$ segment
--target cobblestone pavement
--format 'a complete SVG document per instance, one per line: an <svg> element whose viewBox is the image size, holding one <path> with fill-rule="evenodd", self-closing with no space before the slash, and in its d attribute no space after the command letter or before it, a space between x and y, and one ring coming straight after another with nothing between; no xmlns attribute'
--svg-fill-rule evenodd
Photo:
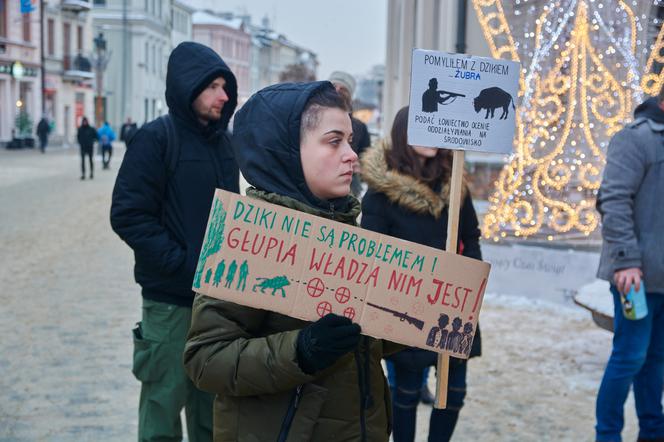
<svg viewBox="0 0 664 442"><path fill-rule="evenodd" d="M130 372L132 347L130 330L140 315L140 291L133 281L131 252L110 229L108 218L111 190L121 155L113 157L113 169L105 172L97 161L94 181L79 181L79 160L76 149L49 151L45 156L36 151L0 151L0 361L0 441L135 441L139 385ZM592 441L593 435L595 394L610 347L611 335L596 328L584 312L506 297L488 295L482 311L483 357L470 361L468 394L454 441ZM426 441L429 407L419 406L418 440ZM631 398L627 405L626 440L635 440L635 420Z"/></svg>
<svg viewBox="0 0 664 442"><path fill-rule="evenodd" d="M108 218L111 191L119 161L117 154L113 161L113 170L103 170L97 160L94 180L80 181L80 162L76 149L48 151L44 156L37 151L0 151L0 158L0 288L0 440L97 441L126 441L135 439L137 418L136 409L139 385L131 373L131 327L140 317L140 297L138 287L133 283L131 252L110 229Z"/></svg>

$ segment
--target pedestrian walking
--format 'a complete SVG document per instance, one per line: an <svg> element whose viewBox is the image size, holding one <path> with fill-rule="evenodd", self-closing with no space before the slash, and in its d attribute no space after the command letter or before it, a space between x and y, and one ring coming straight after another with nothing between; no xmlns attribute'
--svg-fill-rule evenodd
<svg viewBox="0 0 664 442"><path fill-rule="evenodd" d="M136 123L132 121L132 120L129 116L126 121L122 126L120 132L120 141L123 141L127 145L132 137L138 129Z"/></svg>
<svg viewBox="0 0 664 442"><path fill-rule="evenodd" d="M143 297L142 319L134 330L133 373L141 383L139 410L139 440L182 440L180 413L185 408L187 430L190 442L212 440L212 395L198 390L185 374L182 362L182 355L191 318L194 293L191 289L209 214L210 206L216 187L239 193L239 171L231 149L227 126L237 104L237 85L235 77L223 60L211 49L198 43L186 42L175 47L168 60L166 84L166 100L169 110L168 114L143 125L130 140L119 171L112 197L111 224L115 232L133 249L135 258L135 276Z"/></svg>
<svg viewBox="0 0 664 442"><path fill-rule="evenodd" d="M330 75L329 80L334 85L336 90L343 98L350 116L353 132L353 137L351 143L353 149L360 158L364 152L371 144L371 138L366 124L360 120L352 116L352 99L354 95L356 84L355 78L351 75L342 71L335 71ZM362 184L360 170L360 161L356 162L351 185L351 191L353 195L359 198L362 192Z"/></svg>
<svg viewBox="0 0 664 442"><path fill-rule="evenodd" d="M664 149L664 87L657 98L650 98L637 107L634 113L635 120L613 136L608 148L604 173L597 200L597 208L602 216L602 234L603 240L598 271L599 278L609 281L614 305L614 329L613 346L598 393L596 405L596 441L620 441L624 420L624 403L632 386L639 423L639 441L664 441L664 416L662 412L662 392L664 385L664 251ZM636 320L623 313L623 299L633 288L636 292L644 288L647 313L643 318Z"/></svg>
<svg viewBox="0 0 664 442"><path fill-rule="evenodd" d="M48 136L51 132L51 128L50 124L46 115L43 115L38 124L36 130L37 135L39 139L41 153L45 153L46 148L48 143Z"/></svg>
<svg viewBox="0 0 664 442"><path fill-rule="evenodd" d="M215 441L253 440L258 441L387 441L389 437L389 396L380 362L385 353L403 347L360 335L360 327L344 317L330 314L312 323L268 311L243 306L197 294L184 360L188 374L200 388L216 394L215 415ZM253 186L246 191L248 196L311 214L354 225L360 209L359 201L349 195L353 164L358 159L350 144L352 128L345 104L329 82L285 83L268 87L254 94L235 116L233 146L244 177Z"/></svg>
<svg viewBox="0 0 664 442"><path fill-rule="evenodd" d="M85 161L87 156L89 162L89 179L93 179L94 175L93 150L94 144L98 137L97 132L89 123L87 117L82 117L81 124L77 132L77 139L80 147L81 161L81 180L85 180L86 172Z"/></svg>
<svg viewBox="0 0 664 442"><path fill-rule="evenodd" d="M112 142L115 141L116 137L115 133L112 129L107 121L105 121L102 127L98 129L98 136L99 142L101 146L102 156L103 169L109 169L112 152Z"/></svg>
<svg viewBox="0 0 664 442"><path fill-rule="evenodd" d="M362 175L369 188L362 201L362 228L443 250L446 244L452 156L449 150L409 145L407 141L408 107L404 107L395 116L389 139L383 141L368 150L362 158ZM409 348L387 358L394 364L395 378L393 405L394 423L393 436L395 442L413 441L415 436L417 406L421 397L424 369L437 364L437 356L435 352L414 348ZM467 360L451 358L448 384L447 409L432 409L430 420L429 441L450 441L466 394ZM464 184L459 227L459 238L463 246L462 255L481 260L478 221L470 194ZM427 344L440 348L458 349L461 338L459 331L461 320L457 317L453 321L445 315L441 315L439 326L431 330ZM479 330L473 342L471 356L478 356L480 352ZM452 329L448 328L450 321L455 325Z"/></svg>

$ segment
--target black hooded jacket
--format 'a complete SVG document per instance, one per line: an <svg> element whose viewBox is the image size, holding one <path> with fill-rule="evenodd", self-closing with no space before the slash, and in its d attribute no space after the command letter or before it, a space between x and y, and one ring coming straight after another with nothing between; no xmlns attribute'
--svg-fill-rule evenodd
<svg viewBox="0 0 664 442"><path fill-rule="evenodd" d="M335 89L329 81L307 83L282 83L265 88L253 95L247 103L235 115L233 130L233 146L236 158L246 180L257 189L292 198L331 215L335 212L345 212L349 203L349 197L344 197L333 200L322 200L313 195L306 184L300 158L300 133L301 115L308 100L317 91L324 88ZM256 130L254 121L262 121L261 130ZM287 120L282 117L288 115Z"/></svg>
<svg viewBox="0 0 664 442"><path fill-rule="evenodd" d="M143 125L131 139L117 177L113 193L110 218L113 230L133 249L135 257L135 280L141 285L143 298L183 306L191 306L194 294L191 288L215 187L239 193L239 173L226 132L228 124L237 104L237 85L234 75L223 61L212 49L196 43L184 42L174 49L169 59L166 83L166 99L180 145L178 161L174 171L170 171L165 156L167 142L166 129L162 121L158 119ZM203 126L198 120L191 106L196 97L219 75L226 80L225 90L229 98L223 108L220 120Z"/></svg>

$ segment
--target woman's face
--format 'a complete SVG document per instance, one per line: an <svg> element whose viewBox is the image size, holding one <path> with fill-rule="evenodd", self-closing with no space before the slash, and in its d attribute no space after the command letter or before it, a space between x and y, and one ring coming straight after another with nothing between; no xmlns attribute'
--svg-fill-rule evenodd
<svg viewBox="0 0 664 442"><path fill-rule="evenodd" d="M314 128L305 132L300 145L300 154L302 166L306 183L310 190L316 197L326 200L345 196L350 193L350 185L352 180L353 166L358 157L351 147L350 142L352 138L352 128L349 115L345 111L335 108L322 108L320 112L318 125Z"/></svg>
<svg viewBox="0 0 664 442"><path fill-rule="evenodd" d="M412 148L417 155L425 159L430 158L434 158L436 155L438 150L437 148L420 146L413 146Z"/></svg>

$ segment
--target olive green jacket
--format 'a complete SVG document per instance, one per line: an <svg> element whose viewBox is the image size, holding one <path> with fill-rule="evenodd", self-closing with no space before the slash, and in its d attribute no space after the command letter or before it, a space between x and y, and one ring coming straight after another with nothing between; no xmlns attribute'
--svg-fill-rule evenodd
<svg viewBox="0 0 664 442"><path fill-rule="evenodd" d="M198 388L216 394L214 409L214 440L223 441L389 441L391 410L389 391L380 362L383 356L403 348L395 344L363 336L357 349L340 358L332 367L312 375L305 374L298 366L296 348L298 332L309 323L276 313L242 306L198 294L194 300L192 322L184 355L185 370ZM295 200L253 190L250 195L278 204L317 215L353 223L359 211L359 203L353 202L351 211L346 214L319 212Z"/></svg>

